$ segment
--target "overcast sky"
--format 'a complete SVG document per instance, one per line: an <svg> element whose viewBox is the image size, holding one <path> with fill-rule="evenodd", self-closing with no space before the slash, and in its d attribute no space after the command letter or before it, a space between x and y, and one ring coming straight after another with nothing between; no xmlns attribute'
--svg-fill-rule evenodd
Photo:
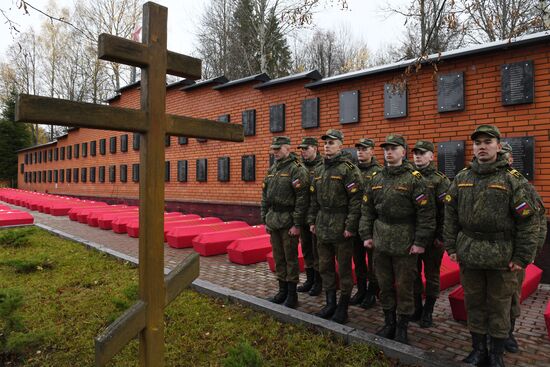
<svg viewBox="0 0 550 367"><path fill-rule="evenodd" d="M399 40L404 31L403 18L396 16L389 17L382 10L389 1L394 5L408 4L410 0L348 0L349 10L340 10L335 0L333 6L320 7L312 20L316 27L336 30L343 26L348 27L354 38L365 41L371 51L375 51L384 45ZM155 2L168 7L168 46L171 51L188 54L192 53L196 42L195 31L198 27L200 15L210 0L155 0ZM10 19L19 24L19 30L25 30L32 26L37 30L41 23L47 20L46 17L30 9L30 15L24 15L22 11L16 7L17 0L2 0L0 7ZM4 61L4 55L8 47L13 43L13 39L10 35L8 26L2 16L0 32L0 55ZM27 2L38 8L43 10L47 9L50 0L28 0ZM74 0L55 0L59 6L72 6ZM330 4L330 0L325 3Z"/></svg>

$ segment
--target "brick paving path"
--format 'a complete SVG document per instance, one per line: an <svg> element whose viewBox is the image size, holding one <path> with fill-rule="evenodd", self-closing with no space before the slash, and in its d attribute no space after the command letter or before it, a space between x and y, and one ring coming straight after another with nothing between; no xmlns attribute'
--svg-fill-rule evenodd
<svg viewBox="0 0 550 367"><path fill-rule="evenodd" d="M505 361L509 366L550 366L550 341L547 335L543 314L546 303L550 298L550 285L540 285L536 292L523 302L522 315L516 322L516 337L520 345L520 352L516 354L506 354ZM461 361L470 349L470 336L464 323L455 322L452 318L448 297L450 290L443 291L434 311L435 328L423 329L411 322L409 330L409 337L412 345L455 361ZM200 279L255 296L265 298L275 292L277 288L276 281L266 262L245 266L229 262L226 254L212 257L201 257ZM56 217L32 211L36 223L40 223L70 234L102 245L111 249L135 258L138 258L138 240L127 235L88 226L71 220L66 217ZM350 321L347 325L372 333L383 324L382 309L378 305L370 310L364 310L355 306L350 306ZM165 245L165 267L172 268L192 253L193 249L175 249ZM300 303L298 310L309 313L317 311L324 303L324 296L312 297L305 294L299 294ZM17 207L17 209L30 211L24 208ZM302 280L306 276L302 274Z"/></svg>

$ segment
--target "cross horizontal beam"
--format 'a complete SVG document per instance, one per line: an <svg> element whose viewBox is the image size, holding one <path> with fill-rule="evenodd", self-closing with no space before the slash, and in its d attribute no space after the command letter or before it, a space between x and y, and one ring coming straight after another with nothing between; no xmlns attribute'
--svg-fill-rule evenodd
<svg viewBox="0 0 550 367"><path fill-rule="evenodd" d="M176 115L166 115L166 131L167 135L178 136L182 136L194 138L206 138L218 140L240 142L244 141L243 126L240 124L232 124L223 122Z"/></svg>
<svg viewBox="0 0 550 367"><path fill-rule="evenodd" d="M136 337L139 332L145 328L146 322L145 316L147 304L142 301L138 301L126 311L102 333L95 338L95 356L96 366L104 366L131 340ZM200 266L199 255L195 253L188 257L165 277L166 294L165 303L167 305L172 301L199 276Z"/></svg>
<svg viewBox="0 0 550 367"><path fill-rule="evenodd" d="M98 58L103 60L121 63L143 68L148 66L150 56L147 45L142 43L111 35L107 34L100 34L98 41ZM185 55L169 51L167 51L167 58L166 73L194 80L201 78L201 60Z"/></svg>

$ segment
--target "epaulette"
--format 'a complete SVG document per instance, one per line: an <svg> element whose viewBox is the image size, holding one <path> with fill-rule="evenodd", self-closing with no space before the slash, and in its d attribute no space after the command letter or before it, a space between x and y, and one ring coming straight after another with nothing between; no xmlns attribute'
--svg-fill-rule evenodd
<svg viewBox="0 0 550 367"><path fill-rule="evenodd" d="M471 166L467 166L465 167L460 171L464 171L472 169L471 168Z"/></svg>
<svg viewBox="0 0 550 367"><path fill-rule="evenodd" d="M374 171L370 176L371 178L375 176L378 172L379 171Z"/></svg>
<svg viewBox="0 0 550 367"><path fill-rule="evenodd" d="M304 166L300 161L296 160L294 162L297 167L304 167Z"/></svg>
<svg viewBox="0 0 550 367"><path fill-rule="evenodd" d="M414 170L410 172L412 173L411 174L418 179L421 179L423 177L421 173L419 171L415 170Z"/></svg>
<svg viewBox="0 0 550 367"><path fill-rule="evenodd" d="M507 167L507 172L513 176L519 179L524 178L524 177L520 172L513 168L509 167L508 169Z"/></svg>
<svg viewBox="0 0 550 367"><path fill-rule="evenodd" d="M445 179L448 177L443 173L437 170L435 171L436 175L437 175Z"/></svg>
<svg viewBox="0 0 550 367"><path fill-rule="evenodd" d="M348 161L345 162L345 163L348 168L352 170L353 170L357 167L354 164Z"/></svg>

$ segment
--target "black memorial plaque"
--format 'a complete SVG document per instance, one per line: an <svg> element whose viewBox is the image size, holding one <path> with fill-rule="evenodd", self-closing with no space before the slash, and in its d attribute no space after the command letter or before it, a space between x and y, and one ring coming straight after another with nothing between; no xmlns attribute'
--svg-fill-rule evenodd
<svg viewBox="0 0 550 367"><path fill-rule="evenodd" d="M64 183L65 179L65 171L64 169L60 169L59 172L59 181L62 183Z"/></svg>
<svg viewBox="0 0 550 367"><path fill-rule="evenodd" d="M186 137L178 137L178 144L180 145L184 145L188 144L188 138Z"/></svg>
<svg viewBox="0 0 550 367"><path fill-rule="evenodd" d="M164 181L167 182L171 181L170 180L170 175L171 171L170 166L170 161L165 161L165 177Z"/></svg>
<svg viewBox="0 0 550 367"><path fill-rule="evenodd" d="M81 169L81 182L84 183L87 181L87 169L88 168L84 167L82 168Z"/></svg>
<svg viewBox="0 0 550 367"><path fill-rule="evenodd" d="M53 175L52 170L48 170L48 182L51 183L53 178Z"/></svg>
<svg viewBox="0 0 550 367"><path fill-rule="evenodd" d="M503 138L501 142L505 142L509 144L512 148L513 163L512 166L521 173L530 181L534 180L534 137L525 137Z"/></svg>
<svg viewBox="0 0 550 367"><path fill-rule="evenodd" d="M339 120L341 124L355 123L359 121L359 93L358 90L342 92L339 95Z"/></svg>
<svg viewBox="0 0 550 367"><path fill-rule="evenodd" d="M100 155L105 155L106 153L106 139L100 139L99 142L99 149Z"/></svg>
<svg viewBox="0 0 550 367"><path fill-rule="evenodd" d="M66 147L67 157L68 160L71 160L72 158L72 145L71 147L70 145Z"/></svg>
<svg viewBox="0 0 550 367"><path fill-rule="evenodd" d="M140 139L141 135L138 133L133 133L133 150L139 150L140 148Z"/></svg>
<svg viewBox="0 0 550 367"><path fill-rule="evenodd" d="M120 179L120 182L127 182L127 167L129 167L125 164L121 164L120 167L119 171L120 171L119 175Z"/></svg>
<svg viewBox="0 0 550 367"><path fill-rule="evenodd" d="M90 167L90 182L95 183L96 181L96 167Z"/></svg>
<svg viewBox="0 0 550 367"><path fill-rule="evenodd" d="M120 140L120 148L121 152L127 152L128 150L128 134L123 134L125 135L121 135Z"/></svg>
<svg viewBox="0 0 550 367"><path fill-rule="evenodd" d="M117 145L117 138L115 137L111 137L110 140L110 146L109 150L111 154L112 154L116 153Z"/></svg>
<svg viewBox="0 0 550 367"><path fill-rule="evenodd" d="M136 164L132 164L132 181L135 182L139 182L140 178L140 174L139 167L140 169L139 163L134 163Z"/></svg>
<svg viewBox="0 0 550 367"><path fill-rule="evenodd" d="M246 156L242 156L242 180L245 181L255 181L255 155L244 155Z"/></svg>
<svg viewBox="0 0 550 367"><path fill-rule="evenodd" d="M219 157L218 160L218 181L225 182L229 181L230 179L230 157Z"/></svg>
<svg viewBox="0 0 550 367"><path fill-rule="evenodd" d="M408 94L407 90L406 85L401 86L391 83L386 83L384 87L384 115L386 119L389 119L405 117L407 116L407 112Z"/></svg>
<svg viewBox="0 0 550 367"><path fill-rule="evenodd" d="M88 144L87 142L83 142L82 145L82 152L81 156L84 158L87 157L88 153Z"/></svg>
<svg viewBox="0 0 550 367"><path fill-rule="evenodd" d="M59 171L57 170L52 171L54 172L54 183L58 183L59 179Z"/></svg>
<svg viewBox="0 0 550 367"><path fill-rule="evenodd" d="M177 163L177 167L178 173L177 171L178 182L187 182L188 162L187 160L179 160Z"/></svg>
<svg viewBox="0 0 550 367"><path fill-rule="evenodd" d="M312 98L306 99L302 101L302 107L301 114L302 120L301 124L303 129L314 128L319 127L319 97Z"/></svg>
<svg viewBox="0 0 550 367"><path fill-rule="evenodd" d="M92 156L96 156L96 148L97 144L95 140L90 142L90 155Z"/></svg>
<svg viewBox="0 0 550 367"><path fill-rule="evenodd" d="M99 181L100 183L104 183L105 181L105 166L100 166L99 169Z"/></svg>
<svg viewBox="0 0 550 367"><path fill-rule="evenodd" d="M463 72L454 72L447 74L442 74L437 76L438 84L438 112L460 111L464 110L464 76Z"/></svg>
<svg viewBox="0 0 550 367"><path fill-rule="evenodd" d="M80 144L75 144L74 147L74 158L77 159L79 158L80 148Z"/></svg>
<svg viewBox="0 0 550 367"><path fill-rule="evenodd" d="M109 168L109 182L113 183L116 182L116 166L114 165L110 165Z"/></svg>
<svg viewBox="0 0 550 367"><path fill-rule="evenodd" d="M256 134L256 110L254 109L249 109L251 110L246 110L242 112L242 121L244 136L252 136Z"/></svg>
<svg viewBox="0 0 550 367"><path fill-rule="evenodd" d="M450 141L448 142L443 142L437 143L438 147L437 155L438 159L438 170L444 173L449 179L453 179L459 171L464 168L465 150L465 141Z"/></svg>
<svg viewBox="0 0 550 367"><path fill-rule="evenodd" d="M501 83L502 105L511 105L527 103L532 103L534 99L534 69L532 60L531 60L508 64L501 65Z"/></svg>
<svg viewBox="0 0 550 367"><path fill-rule="evenodd" d="M200 182L206 182L207 180L207 161L206 157L201 159L197 159L196 162L196 180Z"/></svg>
<svg viewBox="0 0 550 367"><path fill-rule="evenodd" d="M270 116L269 120L270 124L270 132L275 133L283 132L285 129L285 104L274 105L270 106Z"/></svg>
<svg viewBox="0 0 550 367"><path fill-rule="evenodd" d="M51 163L52 161L53 151L54 150L50 149L48 151L48 159Z"/></svg>
<svg viewBox="0 0 550 367"><path fill-rule="evenodd" d="M165 138L165 147L169 147L171 143L171 137L168 135L166 135Z"/></svg>
<svg viewBox="0 0 550 367"><path fill-rule="evenodd" d="M79 181L79 168L73 168L73 181L74 183L78 183Z"/></svg>

